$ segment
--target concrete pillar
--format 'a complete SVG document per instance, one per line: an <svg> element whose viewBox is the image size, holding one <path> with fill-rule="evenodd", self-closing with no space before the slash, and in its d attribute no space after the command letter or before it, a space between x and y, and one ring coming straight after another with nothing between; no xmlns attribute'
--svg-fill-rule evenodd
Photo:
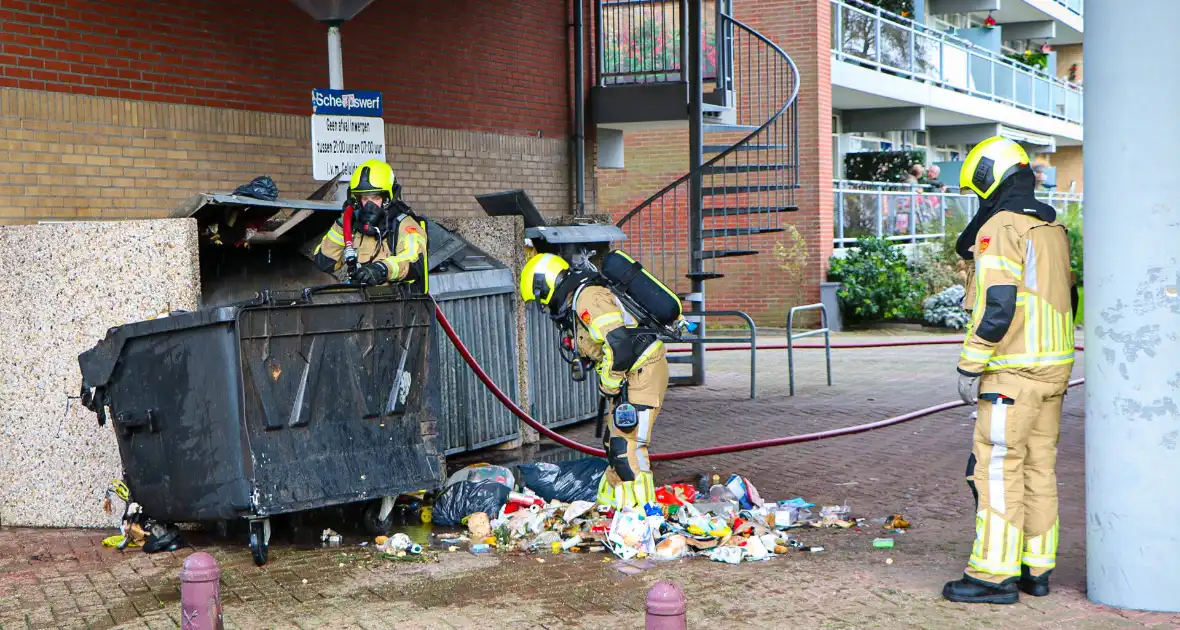
<svg viewBox="0 0 1180 630"><path fill-rule="evenodd" d="M1086 182L1085 249L1086 484L1088 597L1095 602L1120 608L1180 612L1180 532L1173 519L1180 511L1180 357L1180 190L1176 176L1180 163L1175 147L1180 146L1180 120L1175 111L1180 98L1180 82L1175 79L1175 60L1180 57L1180 41L1173 32L1180 21L1180 3L1163 0L1126 0L1087 3L1084 61L1088 77L1084 98L1087 121L1084 165ZM1128 59L1127 51L1140 50L1149 42L1150 53Z"/></svg>

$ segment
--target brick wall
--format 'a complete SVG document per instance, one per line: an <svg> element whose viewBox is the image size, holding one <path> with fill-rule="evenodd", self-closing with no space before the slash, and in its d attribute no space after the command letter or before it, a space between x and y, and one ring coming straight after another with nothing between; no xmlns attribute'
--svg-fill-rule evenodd
<svg viewBox="0 0 1180 630"><path fill-rule="evenodd" d="M802 284L787 281L774 252L776 243L791 244L788 235L770 234L753 238L750 244L760 255L724 260L717 269L727 277L707 282L708 308L715 310L741 309L753 314L761 324L783 326L786 311L794 304L818 302L819 284L826 276L827 260L832 251L833 214L831 184L830 136L831 132L830 7L826 0L746 0L736 4L736 17L782 47L798 66L801 82L798 104L799 153L801 190L795 193L800 212L783 215L782 222L797 227L807 246L807 263ZM617 217L687 172L687 130L654 131L625 133L625 170L598 170L602 208ZM655 223L663 223L666 235L687 250L687 239L669 211ZM719 138L709 133L705 142L715 144ZM687 222L687 212L677 220ZM678 278L666 281L682 285Z"/></svg>
<svg viewBox="0 0 1180 630"><path fill-rule="evenodd" d="M328 85L326 28L286 0L6 0L0 3L0 86L98 96L300 115L310 114L310 90ZM560 137L570 133L568 3L549 0L380 0L342 27L345 87L384 91L386 122L407 125Z"/></svg>
<svg viewBox="0 0 1180 630"><path fill-rule="evenodd" d="M310 127L307 116L257 112L89 96L43 91L0 88L0 224L25 223L48 219L154 217L166 215L188 197L199 192L226 192L260 174L271 175L284 197L305 198L321 184L311 178ZM544 213L565 214L571 210L571 192L568 144L565 140L386 124L387 157L404 184L406 199L424 214L439 216L483 215L472 194L524 187ZM588 181L588 201L593 204L593 179Z"/></svg>
<svg viewBox="0 0 1180 630"><path fill-rule="evenodd" d="M1077 182L1073 192L1083 193L1083 147L1079 146L1070 147L1059 147L1051 157L1052 164L1057 170L1056 176L1058 192L1069 192L1071 182Z"/></svg>
<svg viewBox="0 0 1180 630"><path fill-rule="evenodd" d="M1081 84L1083 80L1083 44L1076 44L1054 47L1057 53L1057 76L1068 80L1070 66L1076 63L1078 67L1075 82Z"/></svg>

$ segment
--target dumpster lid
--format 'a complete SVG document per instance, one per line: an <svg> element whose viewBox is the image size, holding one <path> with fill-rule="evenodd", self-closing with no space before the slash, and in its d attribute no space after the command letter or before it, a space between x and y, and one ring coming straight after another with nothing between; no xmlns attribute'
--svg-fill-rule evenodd
<svg viewBox="0 0 1180 630"><path fill-rule="evenodd" d="M543 240L552 244L562 244L624 241L627 237L625 232L619 227L612 225L572 225L568 226L543 226L526 228L525 237L536 240Z"/></svg>
<svg viewBox="0 0 1180 630"><path fill-rule="evenodd" d="M106 336L93 347L79 355L79 364L83 378L83 386L87 388L106 386L120 358L125 343L130 339L166 332L216 324L235 320L242 305L238 304L194 311L174 312L165 317L130 323L108 329Z"/></svg>

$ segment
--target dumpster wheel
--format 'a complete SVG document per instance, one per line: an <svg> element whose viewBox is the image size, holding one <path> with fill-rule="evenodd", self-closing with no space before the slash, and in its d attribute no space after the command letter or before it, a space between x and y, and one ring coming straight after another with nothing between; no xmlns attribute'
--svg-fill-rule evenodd
<svg viewBox="0 0 1180 630"><path fill-rule="evenodd" d="M256 519L250 521L249 528L249 545L254 561L257 566L262 566L267 563L268 557L270 526L269 519Z"/></svg>

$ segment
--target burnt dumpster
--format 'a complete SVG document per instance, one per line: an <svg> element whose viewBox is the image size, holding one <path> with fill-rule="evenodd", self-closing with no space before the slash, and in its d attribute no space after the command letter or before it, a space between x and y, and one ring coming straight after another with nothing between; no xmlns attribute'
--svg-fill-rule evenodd
<svg viewBox="0 0 1180 630"><path fill-rule="evenodd" d="M250 520L250 545L258 565L266 562L271 515L369 500L371 512L384 512L398 494L442 485L444 469L433 400L424 378L431 360L433 303L429 297L409 296L397 287L365 288L335 285L292 292L263 291L256 299L114 327L95 347L80 355L84 403L115 430L128 488L146 516L161 521L182 522Z"/></svg>

